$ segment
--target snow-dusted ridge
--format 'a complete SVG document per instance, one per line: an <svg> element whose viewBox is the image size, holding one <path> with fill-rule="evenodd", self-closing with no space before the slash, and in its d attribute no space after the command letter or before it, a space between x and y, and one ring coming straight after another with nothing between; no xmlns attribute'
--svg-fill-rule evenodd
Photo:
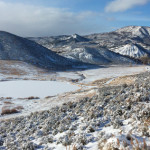
<svg viewBox="0 0 150 150"><path fill-rule="evenodd" d="M71 49L72 50L65 52L67 53L63 53L63 57L64 56L71 59L81 61L82 59L82 61L87 63L103 65L106 64L112 64L110 63L117 64L123 64L134 63L134 61L132 59L124 57L122 55L114 53L114 52L108 50L103 48L100 49L96 48L92 48L85 47L81 48L77 48Z"/></svg>
<svg viewBox="0 0 150 150"><path fill-rule="evenodd" d="M128 44L124 45L120 47L114 49L113 51L122 55L130 56L131 57L136 58L140 58L148 55L147 54L142 48L141 48L136 45L131 44Z"/></svg>
<svg viewBox="0 0 150 150"><path fill-rule="evenodd" d="M132 36L140 36L138 37L150 36L150 27L140 26L126 26L128 27L124 27L120 29L116 30L116 32L121 33L126 32L131 33Z"/></svg>
<svg viewBox="0 0 150 150"><path fill-rule="evenodd" d="M112 32L104 33L94 34L83 36L82 36L76 34L68 36L60 36L44 38L30 38L30 39L35 41L40 44L54 51L59 54L68 58L72 58L79 61L84 62L88 62L88 61L93 64L101 64L102 60L106 65L106 61L98 54L94 55L89 51L86 49L93 49L93 53L95 53L96 48L97 52L101 54L104 51L110 52L110 55L108 55L107 62L111 61L111 64L116 64L115 60L115 56L113 60L111 57L112 52L119 54L120 54L120 60L124 57L124 60L128 57L128 61L125 61L129 63L132 61L130 60L135 61L135 59L140 59L144 56L150 57L150 27L136 26L129 26L117 30ZM123 61L118 61L118 65L120 63L124 63L124 61Z"/></svg>

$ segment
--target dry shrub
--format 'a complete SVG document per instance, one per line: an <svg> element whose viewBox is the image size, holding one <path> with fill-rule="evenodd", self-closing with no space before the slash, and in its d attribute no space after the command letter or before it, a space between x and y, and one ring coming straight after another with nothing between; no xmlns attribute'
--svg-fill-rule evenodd
<svg viewBox="0 0 150 150"><path fill-rule="evenodd" d="M2 108L1 115L10 114L19 113L20 110L24 108L22 106L18 106L11 108L13 107L7 106L3 106Z"/></svg>
<svg viewBox="0 0 150 150"><path fill-rule="evenodd" d="M14 104L14 103L7 101L3 102L6 104Z"/></svg>
<svg viewBox="0 0 150 150"><path fill-rule="evenodd" d="M139 142L136 138L135 141L136 139L137 149L140 149L139 144Z"/></svg>
<svg viewBox="0 0 150 150"><path fill-rule="evenodd" d="M66 150L77 150L77 149L76 145L71 145L73 146L68 145L70 146L66 146Z"/></svg>
<svg viewBox="0 0 150 150"><path fill-rule="evenodd" d="M141 62L146 65L149 64L150 64L150 57L148 56L144 56L141 58Z"/></svg>
<svg viewBox="0 0 150 150"><path fill-rule="evenodd" d="M146 150L147 150L147 145L145 139L143 139L143 149Z"/></svg>
<svg viewBox="0 0 150 150"><path fill-rule="evenodd" d="M48 99L53 97L55 96L46 96L45 99Z"/></svg>
<svg viewBox="0 0 150 150"><path fill-rule="evenodd" d="M130 143L133 147L134 145L134 143L132 138L131 137Z"/></svg>
<svg viewBox="0 0 150 150"><path fill-rule="evenodd" d="M73 150L77 150L76 146L74 145L72 149Z"/></svg>
<svg viewBox="0 0 150 150"><path fill-rule="evenodd" d="M32 99L41 99L38 97L31 96L25 99L31 100Z"/></svg>
<svg viewBox="0 0 150 150"><path fill-rule="evenodd" d="M12 97L7 97L4 99L12 99Z"/></svg>
<svg viewBox="0 0 150 150"><path fill-rule="evenodd" d="M8 107L7 106L3 106L2 109L1 115L9 114L18 113L19 111L17 109Z"/></svg>
<svg viewBox="0 0 150 150"><path fill-rule="evenodd" d="M144 121L144 125L147 126L149 126L150 124L150 117Z"/></svg>
<svg viewBox="0 0 150 150"><path fill-rule="evenodd" d="M18 110L24 109L24 107L22 106L18 106L16 107L14 108Z"/></svg>
<svg viewBox="0 0 150 150"><path fill-rule="evenodd" d="M118 138L117 139L117 145L120 146L120 142Z"/></svg>

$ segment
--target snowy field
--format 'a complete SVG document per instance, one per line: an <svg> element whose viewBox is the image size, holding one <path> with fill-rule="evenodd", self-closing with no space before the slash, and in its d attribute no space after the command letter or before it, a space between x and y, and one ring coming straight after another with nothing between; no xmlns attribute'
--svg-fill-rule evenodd
<svg viewBox="0 0 150 150"><path fill-rule="evenodd" d="M39 123L39 129L42 125L42 130L37 130L32 141L35 145L40 145L38 149L42 149L41 144L43 142L42 146L46 148L47 147L58 150L73 149L73 145L69 147L64 146L69 140L79 148L83 146L81 143L84 139L86 144L83 148L90 150L97 150L99 142L103 144L102 138L108 142L104 145L108 145L111 143L115 144L120 142L119 146L122 147L124 141L126 141L131 150L130 142L126 138L131 131L134 132L132 136L135 144L137 140L140 141L140 146L143 147L142 142L145 138L146 143L149 144L149 139L143 137L142 132L139 132L144 126L138 126L136 120L134 121L136 113L131 110L137 109L137 113L139 108L146 111L149 109L149 105L143 106L141 102L131 106L134 108L128 111L130 117L133 113L133 117L126 119L122 119L120 115L118 115L116 120L116 113L120 112L121 107L122 112L126 111L126 105L129 97L130 100L137 100L138 95L147 95L149 91L141 89L141 85L139 85L139 91L137 91L131 86L114 89L111 86L111 91L106 85L105 90L110 94L106 95L103 94L103 90L98 93L99 90L96 84L93 87L91 83L97 80L107 79L110 81L118 77L137 74L150 70L150 67L146 66L113 66L109 67L73 72L74 71L62 72L46 73L48 79L53 79L51 80L40 81L40 76L44 77L44 73L39 76L36 76L36 80L28 77L30 80L13 79L9 80L2 80L0 83L0 121L8 119L22 116L27 128L29 124ZM10 109L22 107L18 113L2 115L2 108ZM53 126L52 132L49 132L48 138L42 135L46 131L47 121ZM105 101L107 107L102 111L105 112L101 114L103 107L103 101ZM125 99L123 95L127 95L126 101L122 104L121 98ZM94 98L97 94L102 101L97 100ZM123 126L118 122L118 118L121 119ZM143 83L143 78L145 81L145 77L143 77L140 82L138 83ZM19 131L22 135L24 129L23 128ZM62 122L59 124L53 123L58 121ZM54 142L47 142L47 139ZM121 93L123 88L125 93ZM134 126L139 128L137 131ZM117 98L117 102L114 106L114 104ZM30 118L26 117L31 114ZM51 77L55 75L55 79ZM42 111L47 115L43 115ZM113 121L109 121L111 117ZM144 84L148 83L146 80ZM37 127L33 125L32 128ZM36 99L33 97L39 97ZM71 134L72 138L69 138ZM56 118L61 120L56 120Z"/></svg>
<svg viewBox="0 0 150 150"><path fill-rule="evenodd" d="M46 97L54 97L68 92L72 92L77 90L81 88L80 87L76 85L74 85L68 82L52 81L42 81L34 80L36 81L30 80L17 80L15 81L6 81L0 82L0 113L2 112L2 108L4 107L8 107L11 109L12 109L19 106L23 107L23 108L20 113L9 115L4 115L5 118L20 115L25 115L38 110L49 109L50 107L55 106L56 101L54 102L53 103L47 100L48 103L51 103L47 105L45 101Z"/></svg>
<svg viewBox="0 0 150 150"><path fill-rule="evenodd" d="M3 76L3 81L0 82L0 113L1 111L3 106L8 106L7 102L8 104L9 102L13 103L8 105L11 107L20 106L22 106L25 108L18 114L26 114L32 111L33 112L39 110L46 110L54 106L62 104L62 102L65 102L67 98L63 96L62 95L67 95L67 92L71 93L74 92L78 95L77 90L83 91L86 90L90 90L97 87L90 85L90 83L99 80L107 78L109 78L108 82L113 80L114 78L122 76L136 74L150 70L148 66L135 66L131 67L127 66L110 66L112 67L101 68L82 71L77 71L75 72L71 71L65 72L41 73L38 77L38 74L36 74L36 81L33 75L33 79L32 76L28 77L31 80L22 80L24 76L24 74L21 80L21 75L17 77L17 79L13 78L10 80L6 81L5 80L5 76ZM41 75L43 80L45 75L46 77L45 81L40 81L41 79ZM74 100L74 94L72 94L72 100ZM29 97L33 97L33 99L28 100ZM40 99L34 99L34 97L38 97ZM12 115L6 115L6 119L7 117L8 116L14 116ZM72 81L76 81L76 83L72 83ZM44 97L49 97L49 99L48 99ZM7 80L7 74L6 76L6 80ZM5 115L2 117L5 118ZM62 96L61 98L58 97ZM55 79L55 81L52 80Z"/></svg>

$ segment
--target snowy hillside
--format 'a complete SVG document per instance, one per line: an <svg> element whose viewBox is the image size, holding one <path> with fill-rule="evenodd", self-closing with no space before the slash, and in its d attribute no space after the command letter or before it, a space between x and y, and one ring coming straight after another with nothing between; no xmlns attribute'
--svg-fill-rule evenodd
<svg viewBox="0 0 150 150"><path fill-rule="evenodd" d="M53 52L34 42L29 40L12 34L5 32L0 31L0 59L3 60L17 60L22 61L40 66L56 69L57 68L68 66L71 66L72 64L73 63L69 60L61 56L60 56Z"/></svg>
<svg viewBox="0 0 150 150"><path fill-rule="evenodd" d="M67 53L63 53L63 57L64 56L71 59L75 60L79 60L83 62L94 64L109 64L113 63L113 64L117 63L115 64L120 64L125 63L123 64L130 63L134 63L134 61L128 58L124 57L120 55L110 51L103 48L99 49L93 48L83 47L85 48L78 48L70 49L72 50L65 52Z"/></svg>
<svg viewBox="0 0 150 150"><path fill-rule="evenodd" d="M150 103L150 87L149 83L150 79L149 72L145 72L148 66L125 67L121 66L121 67L104 68L79 72L85 76L85 79L75 83L71 83L54 81L5 81L1 82L0 86L2 85L0 94L4 93L4 96L14 96L12 97L1 97L0 106L0 131L0 149L3 150L15 150L19 149L24 150L36 150L40 149L51 150L97 150L133 150L137 149L142 150L150 150L150 126L149 121ZM38 97L26 97L28 93ZM50 96L42 98L45 94ZM24 92L24 87L29 89ZM54 96L58 91L59 95ZM16 88L11 90L12 86ZM65 91L70 93L61 93ZM65 75L65 71L61 73ZM43 90L39 88L43 86ZM135 74L141 72L141 74ZM121 76L123 75L129 75L127 76ZM77 92L76 89L80 89ZM20 91L23 91L22 95Z"/></svg>
<svg viewBox="0 0 150 150"><path fill-rule="evenodd" d="M124 45L120 47L114 49L113 51L122 55L130 56L131 57L136 58L140 58L144 56L147 56L147 53L141 48L136 45L128 44L126 45Z"/></svg>
<svg viewBox="0 0 150 150"><path fill-rule="evenodd" d="M47 37L41 38L43 37L35 38L29 38L29 39L34 41L43 46L54 51L59 54L68 58L72 58L77 61L88 62L96 64L105 64L109 62L113 63L112 64L128 62L131 62L130 58L135 60L136 59L140 60L142 56L150 56L150 27L134 26L129 26L117 30L112 32L105 33L93 34L85 36L81 36L76 34L74 35L67 35L51 37ZM109 57L104 59L102 54L104 51L108 53L105 55ZM115 57L113 60L111 57L112 55L117 56L117 61L115 61ZM111 53L113 52L119 54L118 56L114 54ZM127 56L129 57L128 59L123 56ZM118 59L122 60L124 61L118 61Z"/></svg>
<svg viewBox="0 0 150 150"><path fill-rule="evenodd" d="M150 36L150 27L135 26L127 26L129 27L125 27L117 30L116 32L121 33L126 32L131 33L132 36L138 36L142 38L142 37L146 36Z"/></svg>

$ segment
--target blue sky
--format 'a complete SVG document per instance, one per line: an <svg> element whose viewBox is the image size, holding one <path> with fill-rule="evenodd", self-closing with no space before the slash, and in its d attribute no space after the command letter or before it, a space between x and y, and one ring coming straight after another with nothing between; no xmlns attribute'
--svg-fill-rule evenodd
<svg viewBox="0 0 150 150"><path fill-rule="evenodd" d="M6 31L22 36L46 36L68 34L73 34L75 33L83 35L92 33L109 32L121 27L132 25L146 26L150 26L150 15L149 17L150 9L150 0L0 0L0 30Z"/></svg>

